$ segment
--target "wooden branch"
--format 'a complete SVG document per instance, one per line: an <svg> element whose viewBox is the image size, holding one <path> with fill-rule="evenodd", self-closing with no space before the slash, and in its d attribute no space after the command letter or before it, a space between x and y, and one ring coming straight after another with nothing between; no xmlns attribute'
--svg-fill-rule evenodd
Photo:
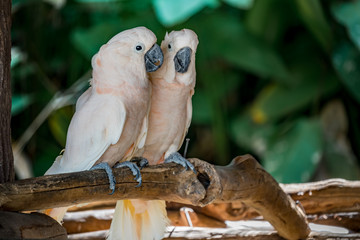
<svg viewBox="0 0 360 240"><path fill-rule="evenodd" d="M272 224L281 236L288 239L302 239L307 237L310 231L306 221L304 212L300 210L292 199L283 191L279 185L257 162L253 157L249 155L236 157L228 166L222 167L216 166L215 168L219 176L223 188L221 196L214 202L228 202L238 200L255 209L268 221Z"/></svg>
<svg viewBox="0 0 360 240"><path fill-rule="evenodd" d="M65 216L63 226L67 231L68 234L82 233L103 230L109 230L111 222L113 216L114 208L110 209L106 209L90 210L74 212L68 212ZM220 228L225 228L226 226L225 222L195 211L185 211L189 208L181 208L176 210L168 210L167 213L171 226L192 226L197 227ZM313 215L308 215L307 220L312 223L330 226L343 227L355 232L360 232L360 213L356 212L351 213L344 213Z"/></svg>
<svg viewBox="0 0 360 240"><path fill-rule="evenodd" d="M264 239L269 240L283 240L283 238L276 234L276 232L268 228L263 228L259 227L255 228L244 227L240 227L228 228L204 228L198 227L194 228L190 227L169 227L165 234L164 240L191 240L215 239L230 240L260 240ZM356 240L360 239L360 234L356 233L347 233L349 234L316 231L310 232L309 239L314 240L326 240L330 239L343 240ZM105 238L109 230L99 231L89 232L77 234L70 234L68 237L73 240L92 239L100 240Z"/></svg>
<svg viewBox="0 0 360 240"><path fill-rule="evenodd" d="M142 170L143 183L141 187L135 188L136 182L134 182L132 173L127 169L114 169L117 184L114 195L109 195L108 181L105 172L101 170L46 176L9 183L0 184L0 209L15 211L41 209L72 205L102 200L117 199L159 199L201 206L205 205L213 201L220 202L243 201L249 206L253 207L260 213L274 226L282 237L289 239L305 238L310 232L304 214L280 187L276 181L262 168L252 156L246 155L237 157L228 166L222 167L212 165L197 159L189 159L194 165L198 172L197 176L191 171L185 171L182 167L171 164L166 164L151 166Z"/></svg>
<svg viewBox="0 0 360 240"><path fill-rule="evenodd" d="M0 217L0 239L43 239L60 240L64 240L68 239L67 234L64 228L56 221L50 217L44 214L35 213L29 214L18 213L12 212L1 212Z"/></svg>
<svg viewBox="0 0 360 240"><path fill-rule="evenodd" d="M308 221L313 223L326 225L342 227L346 228L355 232L360 232L360 213L358 212L355 212L351 213L338 213L334 214L334 213L330 214L312 215L307 216Z"/></svg>
<svg viewBox="0 0 360 240"><path fill-rule="evenodd" d="M324 214L344 212L360 212L360 181L348 181L341 179L330 179L311 183L289 184L279 184L285 192L290 195L292 199L298 202L300 207L304 208L306 214ZM213 203L203 207L187 205L189 207L193 208L196 212L201 213L219 220L222 221L229 220L233 221L251 219L260 215L255 209L243 203L242 201L237 200L230 203ZM172 209L178 209L185 206L177 203L168 203L168 207Z"/></svg>
<svg viewBox="0 0 360 240"><path fill-rule="evenodd" d="M12 149L11 142L11 129L10 125L11 121L11 90L10 73L11 51L11 0L1 0L0 3L0 183L14 180L14 166Z"/></svg>
<svg viewBox="0 0 360 240"><path fill-rule="evenodd" d="M331 179L327 180L311 183L281 185L285 192L291 195L294 200L301 202L301 203L307 214L335 213L338 212L353 212L360 211L360 181L347 181L343 179Z"/></svg>

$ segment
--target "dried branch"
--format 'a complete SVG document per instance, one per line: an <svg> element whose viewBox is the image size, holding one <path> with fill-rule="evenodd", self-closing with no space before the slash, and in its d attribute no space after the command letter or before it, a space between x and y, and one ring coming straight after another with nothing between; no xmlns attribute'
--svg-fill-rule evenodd
<svg viewBox="0 0 360 240"><path fill-rule="evenodd" d="M108 181L104 171L100 170L47 176L18 181L14 183L8 183L0 184L0 209L15 211L50 208L111 199L159 199L193 205L203 206L213 201L220 202L242 201L254 208L260 213L272 224L281 236L290 239L305 238L310 232L304 214L280 187L276 181L262 168L252 156L246 155L237 157L226 167L214 166L198 159L189 159L194 165L198 172L197 176L191 171L185 171L182 167L171 164L165 164L148 167L142 170L143 183L141 187L137 188L129 169L115 169L114 174L117 182L116 191L113 195L109 195Z"/></svg>
<svg viewBox="0 0 360 240"><path fill-rule="evenodd" d="M0 239L44 239L59 240L63 240L67 239L67 234L64 228L56 221L50 217L46 215L37 213L27 214L11 212L1 212L0 217Z"/></svg>
<svg viewBox="0 0 360 240"><path fill-rule="evenodd" d="M11 142L11 88L10 73L11 51L11 0L2 0L0 3L0 183L14 180L14 166Z"/></svg>

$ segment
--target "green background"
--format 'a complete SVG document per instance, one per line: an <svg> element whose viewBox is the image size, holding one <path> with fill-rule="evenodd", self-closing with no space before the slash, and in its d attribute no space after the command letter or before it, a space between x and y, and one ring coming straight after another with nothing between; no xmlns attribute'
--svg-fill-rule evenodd
<svg viewBox="0 0 360 240"><path fill-rule="evenodd" d="M188 156L200 158L219 165L226 165L235 156L248 153L253 154L270 173L280 182L303 182L335 177L350 179L359 179L360 135L360 1L276 0L181 0L103 0L12 0L12 15L12 134L14 146L20 146L20 154L16 157L30 163L27 167L18 165L18 173L27 171L37 176L43 174L65 145L67 127L73 114L75 101L88 86L87 82L91 75L90 61L93 54L116 33L137 26L146 26L157 35L159 45L167 31L189 28L197 33L200 41L196 57L197 83L193 100L193 120L187 136L191 138Z"/></svg>

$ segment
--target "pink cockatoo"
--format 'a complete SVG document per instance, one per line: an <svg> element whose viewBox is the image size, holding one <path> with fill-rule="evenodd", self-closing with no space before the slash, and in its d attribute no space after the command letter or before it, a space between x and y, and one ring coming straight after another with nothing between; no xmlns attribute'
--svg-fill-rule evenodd
<svg viewBox="0 0 360 240"><path fill-rule="evenodd" d="M183 142L191 121L192 113L192 104L191 99L194 92L196 75L195 66L195 55L198 43L197 35L191 30L185 29L181 31L174 31L166 35L161 45L162 50L164 54L164 62L161 68L155 72L150 73L150 79L152 83L152 92L148 131L144 149L142 156L148 160L150 164L158 164L164 162L176 162L196 172L192 164L185 159L177 152L180 148ZM109 240L119 239L156 240L163 238L165 229L168 222L165 205L165 201L159 200L146 201L142 200L128 200L117 206L122 213L114 217L110 229ZM128 216L132 216L132 221L128 221ZM119 238L116 236L126 236Z"/></svg>
<svg viewBox="0 0 360 240"><path fill-rule="evenodd" d="M136 164L128 161L144 146L148 125L148 118L151 96L151 87L147 73L157 70L162 64L163 56L161 49L156 43L156 36L148 29L144 27L137 27L119 33L102 46L99 51L92 59L93 71L92 75L91 86L78 100L75 113L72 119L68 130L65 151L63 155L59 156L45 174L47 175L88 170L101 168L106 170L109 177L111 191L115 191L115 181L113 177L111 168L117 161L121 162L119 167L127 166L131 169L140 185L141 181L140 171ZM58 208L50 210L49 215L61 222L67 208Z"/></svg>

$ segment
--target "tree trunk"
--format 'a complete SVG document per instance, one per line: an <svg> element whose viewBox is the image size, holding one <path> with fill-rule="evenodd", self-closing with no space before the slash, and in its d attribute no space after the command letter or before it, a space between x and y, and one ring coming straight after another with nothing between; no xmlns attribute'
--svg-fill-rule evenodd
<svg viewBox="0 0 360 240"><path fill-rule="evenodd" d="M0 182L6 182L14 180L14 167L12 150L11 145L11 132L10 128L11 112L11 99L10 76L11 47L11 0L1 0L0 3Z"/></svg>

